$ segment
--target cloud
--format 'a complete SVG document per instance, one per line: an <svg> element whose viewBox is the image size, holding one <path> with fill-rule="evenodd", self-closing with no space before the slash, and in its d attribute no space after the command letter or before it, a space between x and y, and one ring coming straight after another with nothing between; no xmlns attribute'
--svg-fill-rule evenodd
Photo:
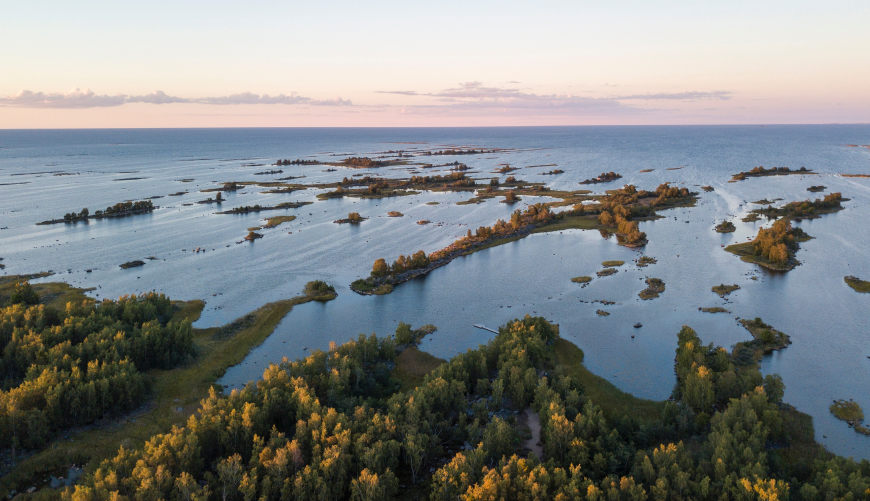
<svg viewBox="0 0 870 501"><path fill-rule="evenodd" d="M178 103L191 103L189 99L166 95L163 91L158 90L153 93L141 96L128 96L126 102L131 103L165 104Z"/></svg>
<svg viewBox="0 0 870 501"><path fill-rule="evenodd" d="M528 96L535 96L532 94L527 94L521 93L518 89L491 87L486 87L479 81L461 83L459 87L444 90L429 95L441 98L454 99L491 99L506 98Z"/></svg>
<svg viewBox="0 0 870 501"><path fill-rule="evenodd" d="M123 105L126 101L127 96L121 95L112 96L106 95L98 95L88 89L83 91L75 88L65 93L47 93L24 90L13 96L0 97L0 106L36 108L58 108L76 109L100 107L110 107Z"/></svg>
<svg viewBox="0 0 870 501"><path fill-rule="evenodd" d="M688 91L689 92L667 93L641 94L623 96L619 96L612 98L619 100L687 100L710 99L727 100L731 98L732 92L728 91L710 91L706 92Z"/></svg>
<svg viewBox="0 0 870 501"><path fill-rule="evenodd" d="M632 105L630 101L670 100L675 101L712 100L729 100L733 94L729 91L710 91L704 92L692 91L672 93L655 93L602 97L590 97L586 95L590 91L581 91L581 95L573 93L559 94L536 94L511 86L488 86L479 81L468 81L440 91L425 93L414 91L378 91L382 93L434 98L434 102L402 106L400 113L437 113L446 114L489 110L484 113L508 115L512 114L529 115L533 114L570 116L575 115L597 116L612 115L645 114L662 110ZM606 84L611 88L617 85Z"/></svg>
<svg viewBox="0 0 870 501"><path fill-rule="evenodd" d="M220 97L212 97L195 99L190 101L202 104L223 105L259 104L270 105L278 104L291 105L303 104L317 106L353 106L351 100L344 100L339 97L328 100L317 100L299 95L294 92L289 95L282 94L275 96L271 96L267 94L261 95L263 96L247 92Z"/></svg>
<svg viewBox="0 0 870 501"><path fill-rule="evenodd" d="M418 92L414 91L374 91L377 93L390 94L394 94L411 96L415 96L420 95Z"/></svg>
<svg viewBox="0 0 870 501"><path fill-rule="evenodd" d="M159 90L149 94L137 96L119 94L114 96L96 94L89 89L83 90L75 88L66 93L44 93L25 90L11 96L0 96L0 107L75 109L122 106L127 103L141 103L158 105L179 103L185 104L228 105L261 104L268 105L282 104L287 105L335 106L353 106L353 102L337 97L332 99L318 100L298 95L294 92L289 95L280 94L276 96L265 94L261 96L250 92L246 92L219 97L191 98L183 98L169 95Z"/></svg>
<svg viewBox="0 0 870 501"><path fill-rule="evenodd" d="M525 92L515 88L489 87L478 81L463 82L455 87L432 93L419 93L415 91L381 91L385 93L400 93L405 95L428 96L443 104L427 104L404 106L400 113L433 113L472 112L478 110L488 110L488 113L505 114L515 113L526 114L542 112L549 114L566 115L593 115L643 111L637 108L623 104L612 98L594 98L569 94L537 94Z"/></svg>
<svg viewBox="0 0 870 501"><path fill-rule="evenodd" d="M273 97L266 94L261 96L247 92L220 97L210 97L197 99L196 102L204 104L225 105L254 104L309 104L312 100L308 98L300 96L293 92L288 96L281 94Z"/></svg>

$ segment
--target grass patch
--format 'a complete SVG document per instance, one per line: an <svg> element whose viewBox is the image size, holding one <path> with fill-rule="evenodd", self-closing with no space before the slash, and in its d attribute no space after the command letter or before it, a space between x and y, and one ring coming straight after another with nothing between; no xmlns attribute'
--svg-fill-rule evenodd
<svg viewBox="0 0 870 501"><path fill-rule="evenodd" d="M746 222L753 222L757 221L761 219L761 216L756 213L749 213L748 215L741 219L741 221Z"/></svg>
<svg viewBox="0 0 870 501"><path fill-rule="evenodd" d="M753 341L739 343L735 346L743 345L755 351L754 358L758 361L762 355L786 348L791 343L790 337L786 334L773 328L769 325L764 323L758 316L754 320L740 319L740 323L753 335Z"/></svg>
<svg viewBox="0 0 870 501"><path fill-rule="evenodd" d="M408 391L413 389L421 384L425 376L446 361L436 357L428 353L421 351L416 346L411 346L403 351L396 358L396 367L392 370L392 375L401 385L401 391Z"/></svg>
<svg viewBox="0 0 870 501"><path fill-rule="evenodd" d="M456 205L467 205L478 204L483 203L485 199L480 197L472 197L467 200L456 202Z"/></svg>
<svg viewBox="0 0 870 501"><path fill-rule="evenodd" d="M654 298L659 297L659 294L665 292L665 283L661 279L655 278L649 278L645 280L648 286L648 287L639 293L639 297L644 300L650 300Z"/></svg>
<svg viewBox="0 0 870 501"><path fill-rule="evenodd" d="M856 402L843 400L836 400L830 407L830 412L838 419L849 422L859 422L863 421L864 415L860 406Z"/></svg>
<svg viewBox="0 0 870 501"><path fill-rule="evenodd" d="M608 276L612 275L618 272L618 270L614 268L606 268L602 270L598 272L597 271L597 276L601 277Z"/></svg>
<svg viewBox="0 0 870 501"><path fill-rule="evenodd" d="M55 282L51 283L46 283L30 284L39 297L40 303L52 308L63 310L68 302L79 302L90 299L83 293L91 289L81 289L73 287L66 283ZM49 273L39 273L28 275L13 275L0 277L0 304L6 303L9 299L17 283L52 275Z"/></svg>
<svg viewBox="0 0 870 501"><path fill-rule="evenodd" d="M731 285L721 284L717 286L713 286L711 290L715 293L719 295L720 297L724 297L728 295L736 290L740 289L739 285Z"/></svg>
<svg viewBox="0 0 870 501"><path fill-rule="evenodd" d="M440 205L440 202L432 201L428 202L427 201L426 205Z"/></svg>
<svg viewBox="0 0 870 501"><path fill-rule="evenodd" d="M279 216L268 218L266 219L266 223L262 228L274 228L285 222L290 222L296 219L296 216L288 215L290 216Z"/></svg>
<svg viewBox="0 0 870 501"><path fill-rule="evenodd" d="M858 292L863 293L870 293L870 281L865 281L858 278L854 276L845 276L844 280L851 288Z"/></svg>
<svg viewBox="0 0 870 501"><path fill-rule="evenodd" d="M391 293L393 290L393 284L386 283L376 286L371 278L368 279L358 279L351 284L351 288L355 291L363 294L372 295L383 295Z"/></svg>
<svg viewBox="0 0 870 501"><path fill-rule="evenodd" d="M581 277L576 277L571 279L572 282L577 283L584 284L588 283L592 281L592 277L586 276L579 276Z"/></svg>
<svg viewBox="0 0 870 501"><path fill-rule="evenodd" d="M603 378L592 373L583 365L584 355L582 350L569 341L559 337L555 342L554 348L556 357L556 362L564 368L567 374L576 379L583 385L585 394L593 402L601 407L605 417L609 420L618 420L627 415L634 417L642 424L653 425L660 422L665 402L660 402L640 399L622 391Z"/></svg>
<svg viewBox="0 0 870 501"><path fill-rule="evenodd" d="M625 262L620 260L608 260L601 263L602 267L617 267L621 266L625 264Z"/></svg>
<svg viewBox="0 0 870 501"><path fill-rule="evenodd" d="M221 328L194 329L194 341L198 354L191 365L170 370L157 370L146 373L152 380L153 398L137 412L100 425L67 432L69 439L58 439L44 449L20 462L13 471L0 480L0 491L7 492L11 489L23 490L32 485L41 485L41 480L58 469L69 467L72 463L96 465L102 460L116 455L119 447L138 448L154 435L170 431L173 426L183 426L189 416L198 409L201 400L207 397L216 380L223 375L226 369L241 362L250 350L261 343L272 333L279 322L292 310L293 306L311 301L326 301L336 298L335 294L318 296L303 295L270 303ZM177 318L197 319L204 305L201 300L178 304ZM50 286L62 292L54 301L58 301L66 294L66 298L81 297L81 291L66 284L38 284L33 287Z"/></svg>
<svg viewBox="0 0 870 501"><path fill-rule="evenodd" d="M534 229L531 233L538 233L558 231L569 229L598 229L602 227L599 222L597 215L590 215L588 216L566 216L560 221L549 225Z"/></svg>
<svg viewBox="0 0 870 501"><path fill-rule="evenodd" d="M645 267L651 264L655 264L658 262L655 258L647 256L643 256L636 261L638 267Z"/></svg>

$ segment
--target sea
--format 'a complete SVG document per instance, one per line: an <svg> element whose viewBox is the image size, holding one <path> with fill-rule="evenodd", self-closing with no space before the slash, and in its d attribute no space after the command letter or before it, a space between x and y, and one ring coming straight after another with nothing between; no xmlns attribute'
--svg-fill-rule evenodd
<svg viewBox="0 0 870 501"><path fill-rule="evenodd" d="M784 400L814 418L816 439L835 454L870 460L870 438L859 435L828 412L833 399L853 399L870 412L870 294L858 294L844 283L845 275L870 279L870 178L842 176L870 172L870 125L755 125L751 126L636 126L598 127L0 130L0 274L55 273L38 281L62 281L87 289L96 300L157 290L179 300L202 299L207 305L195 327L221 326L269 302L298 295L309 280L323 280L337 288L335 301L297 305L280 323L272 335L218 381L230 391L260 377L268 364L296 358L364 334L391 335L399 322L437 327L420 348L444 359L487 342L494 334L473 325L495 328L524 315L544 316L560 326L560 334L584 350L586 367L623 390L647 399L668 399L675 383L674 360L678 331L687 324L707 343L729 347L751 337L737 319L756 317L791 336L792 345L763 359L762 373L780 373L786 385ZM480 204L456 205L473 193L422 192L418 195L380 199L317 199L319 188L270 195L257 185L224 194L222 206L195 203L215 195L207 190L231 181L264 182L292 176L304 184L334 182L360 173L394 178L448 173L449 166L422 169L413 162L448 163L467 163L471 177L506 179L493 171L506 164L519 169L509 174L559 191L589 188L599 193L628 183L649 191L666 182L701 193L696 207L660 211L662 219L639 223L650 243L641 249L628 249L595 231L569 230L538 234L460 258L383 296L361 296L348 289L353 280L367 276L375 259L439 250L470 231L510 217L512 210L552 198L527 197L512 207L492 199ZM833 191L849 199L841 212L795 223L814 238L802 244L796 256L802 264L787 273L770 272L724 251L724 246L752 238L769 221L741 222L761 198L781 202L818 198ZM408 158L412 164L361 170L320 165L273 166L278 159L314 159L332 163L349 156L375 157L399 150L414 152L453 148L497 149L496 153ZM146 215L66 224L36 225L88 207L91 213L119 202L149 198L160 208ZM757 166L807 168L816 174L756 178L730 183L731 175ZM216 214L231 207L313 201L301 208L239 215ZM294 221L261 231L262 240L242 241L249 229L276 215L297 215ZM664 280L667 290L651 301L637 297L650 276ZM624 176L614 183L580 186L580 181L612 170ZM615 275L598 278L604 260L626 261ZM741 288L723 299L711 291L712 285L738 284ZM358 225L333 223L352 211L369 219ZM728 219L737 226L735 233L717 234L713 226ZM658 262L642 269L631 262L644 254ZM585 288L569 280L578 275L595 277ZM120 263L143 259L145 266L121 270ZM705 313L699 307L724 307L728 313ZM811 185L825 185L824 193L807 192ZM389 211L400 211L405 217L387 217ZM564 174L542 175L556 168Z"/></svg>

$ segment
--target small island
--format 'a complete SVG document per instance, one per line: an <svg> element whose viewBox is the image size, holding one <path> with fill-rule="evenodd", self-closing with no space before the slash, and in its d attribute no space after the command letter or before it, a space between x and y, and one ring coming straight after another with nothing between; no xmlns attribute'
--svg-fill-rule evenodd
<svg viewBox="0 0 870 501"><path fill-rule="evenodd" d="M824 214L834 213L844 209L840 202L849 200L842 197L841 193L835 192L827 195L822 199L789 202L781 207L775 207L771 206L760 209L753 210L752 213L765 216L770 219L782 218L798 220L805 219L815 219Z"/></svg>
<svg viewBox="0 0 870 501"><path fill-rule="evenodd" d="M572 282L582 284L587 284L592 281L592 277L586 276L580 276L571 279Z"/></svg>
<svg viewBox="0 0 870 501"><path fill-rule="evenodd" d="M295 220L296 216L289 215L291 216L278 216L266 219L266 224L262 227L265 229L269 229L274 228L286 222L291 222Z"/></svg>
<svg viewBox="0 0 870 501"><path fill-rule="evenodd" d="M559 169L555 169L550 171L539 174L542 175L557 175L562 174L565 172L563 170Z"/></svg>
<svg viewBox="0 0 870 501"><path fill-rule="evenodd" d="M359 215L361 214L354 212L349 213L347 218L336 220L335 219L334 223L341 224L359 224L363 221L369 219L361 216Z"/></svg>
<svg viewBox="0 0 870 501"><path fill-rule="evenodd" d="M425 156L446 155L465 155L482 154L495 153L499 150L493 149L489 150L483 149L445 149L447 150L429 151L424 152L421 154Z"/></svg>
<svg viewBox="0 0 870 501"><path fill-rule="evenodd" d="M756 317L754 320L740 319L739 323L752 334L753 340L736 343L731 355L736 365L748 367L758 367L758 363L764 355L787 348L791 341L789 336L764 323L760 318Z"/></svg>
<svg viewBox="0 0 870 501"><path fill-rule="evenodd" d="M721 233L730 233L736 231L736 227L732 222L728 221L724 221L715 227L715 231Z"/></svg>
<svg viewBox="0 0 870 501"><path fill-rule="evenodd" d="M504 166L493 171L495 173L503 174L507 174L514 171L519 170L519 168L513 167L509 165L504 165Z"/></svg>
<svg viewBox="0 0 870 501"><path fill-rule="evenodd" d="M326 165L331 165L358 169L375 168L406 164L406 162L402 160L377 160L367 157L348 157L336 163L326 163Z"/></svg>
<svg viewBox="0 0 870 501"><path fill-rule="evenodd" d="M257 233L253 230L249 230L249 231L248 235L243 239L246 241L252 242L257 239L263 238L263 234Z"/></svg>
<svg viewBox="0 0 870 501"><path fill-rule="evenodd" d="M222 196L222 192L218 191L215 197L214 198L210 197L206 199L196 202L198 204L210 204L214 203L221 204L224 200Z"/></svg>
<svg viewBox="0 0 870 501"><path fill-rule="evenodd" d="M501 203L512 204L516 203L522 200L521 198L517 196L515 190L509 190L505 192L504 199L500 201Z"/></svg>
<svg viewBox="0 0 870 501"><path fill-rule="evenodd" d="M598 177L585 180L579 183L581 184L587 185L592 184L606 183L618 180L623 177L619 174L611 171L612 172L604 173L600 174Z"/></svg>
<svg viewBox="0 0 870 501"><path fill-rule="evenodd" d="M730 313L730 311L721 307L699 307L699 310L704 312L713 313Z"/></svg>
<svg viewBox="0 0 870 501"><path fill-rule="evenodd" d="M748 171L734 174L729 182L735 182L744 180L750 177L760 177L775 176L799 174L816 174L815 172L802 167L796 170L792 170L788 167L774 167L767 169L762 166L758 166Z"/></svg>
<svg viewBox="0 0 870 501"><path fill-rule="evenodd" d="M404 215L403 213L396 211L392 211L388 212L388 214L389 217L403 217Z"/></svg>
<svg viewBox="0 0 870 501"><path fill-rule="evenodd" d="M637 266L640 267L645 267L651 264L656 264L657 262L658 261L654 258L649 256L641 256L636 262Z"/></svg>
<svg viewBox="0 0 870 501"><path fill-rule="evenodd" d="M278 159L274 165L279 166L302 165L317 165L321 163L316 160L311 159L307 160L299 159L292 160L286 159Z"/></svg>
<svg viewBox="0 0 870 501"><path fill-rule="evenodd" d="M733 292L740 289L739 285L733 285L720 284L720 285L711 287L713 292L724 298L724 297L729 295Z"/></svg>
<svg viewBox="0 0 870 501"><path fill-rule="evenodd" d="M66 213L62 219L56 219L37 223L37 225L47 225L61 223L73 223L90 219L99 219L106 218L125 217L140 214L149 213L160 207L154 206L151 200L143 200L141 201L130 201L119 203L109 207L104 210L98 210L93 214L86 208L82 209L79 213Z"/></svg>
<svg viewBox="0 0 870 501"><path fill-rule="evenodd" d="M766 268L777 271L790 271L801 263L795 259L795 254L799 247L798 243L806 241L811 238L799 228L794 228L787 219L780 219L775 222L770 229L760 229L757 236L752 241L728 246L725 250L741 257L743 261L753 263Z"/></svg>
<svg viewBox="0 0 870 501"><path fill-rule="evenodd" d="M853 428L856 432L870 437L870 428L863 426L864 414L859 404L851 400L848 401L841 399L836 401L829 407L830 411L836 418L847 422L849 426Z"/></svg>
<svg viewBox="0 0 870 501"><path fill-rule="evenodd" d="M500 220L490 227L480 227L474 232L468 230L467 235L448 246L429 255L430 264L422 269L405 270L388 276L374 275L360 281L370 284L357 290L367 293L382 284L397 285L445 265L457 257L469 254L478 250L518 240L532 233L556 231L573 228L598 230L607 235L616 234L620 245L632 247L646 244L646 234L638 230L637 221L660 219L655 210L679 207L691 207L697 200L697 193L690 193L687 188L677 188L663 182L655 191L638 190L631 184L616 190L608 191L606 195L590 196L587 190L569 192L544 190L543 187L524 185L515 189L535 196L541 193L563 199L559 202L538 203L521 210L515 210L508 221ZM487 189L478 191L478 198L495 196L498 192L491 184ZM550 207L570 205L570 209L556 213L551 211ZM640 258L641 267L656 262L654 258ZM600 276L616 273L616 268L609 269ZM597 204L584 204L588 200L596 200Z"/></svg>
<svg viewBox="0 0 870 501"><path fill-rule="evenodd" d="M134 260L136 261L132 261L124 263L118 266L123 269L127 269L135 267L140 267L145 265L146 263L140 260Z"/></svg>
<svg viewBox="0 0 870 501"><path fill-rule="evenodd" d="M281 203L275 206L262 206L258 204L251 206L243 206L231 209L227 211L218 212L215 214L243 214L285 209L294 209L313 203L311 202L284 202L286 203Z"/></svg>
<svg viewBox="0 0 870 501"><path fill-rule="evenodd" d="M625 264L625 262L620 260L608 260L601 263L602 267L617 267L621 266Z"/></svg>
<svg viewBox="0 0 870 501"><path fill-rule="evenodd" d="M847 276L843 279L851 288L857 292L862 293L870 293L870 281L866 281L862 280L857 277L853 276Z"/></svg>
<svg viewBox="0 0 870 501"><path fill-rule="evenodd" d="M711 186L702 186L701 189L706 192L713 192L714 190L715 189Z"/></svg>
<svg viewBox="0 0 870 501"><path fill-rule="evenodd" d="M649 278L645 281L648 286L647 288L641 291L638 295L643 300L650 300L657 297L665 291L665 283L661 279L655 278Z"/></svg>
<svg viewBox="0 0 870 501"><path fill-rule="evenodd" d="M614 274L618 272L619 271L615 268L604 268L604 269L597 272L597 276L602 277L609 276Z"/></svg>
<svg viewBox="0 0 870 501"><path fill-rule="evenodd" d="M807 188L807 191L812 192L822 192L826 190L827 189L825 186L821 185L816 185L818 186L811 186Z"/></svg>

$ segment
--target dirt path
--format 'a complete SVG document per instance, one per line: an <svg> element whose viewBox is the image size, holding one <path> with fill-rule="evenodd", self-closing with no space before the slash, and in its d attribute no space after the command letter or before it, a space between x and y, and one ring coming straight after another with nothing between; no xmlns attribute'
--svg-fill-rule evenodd
<svg viewBox="0 0 870 501"><path fill-rule="evenodd" d="M531 438L523 442L523 446L531 451L532 454L536 455L539 459L543 459L543 452L540 435L541 431L541 427L539 415L530 408L527 408L524 412L527 417L526 423L531 432Z"/></svg>

